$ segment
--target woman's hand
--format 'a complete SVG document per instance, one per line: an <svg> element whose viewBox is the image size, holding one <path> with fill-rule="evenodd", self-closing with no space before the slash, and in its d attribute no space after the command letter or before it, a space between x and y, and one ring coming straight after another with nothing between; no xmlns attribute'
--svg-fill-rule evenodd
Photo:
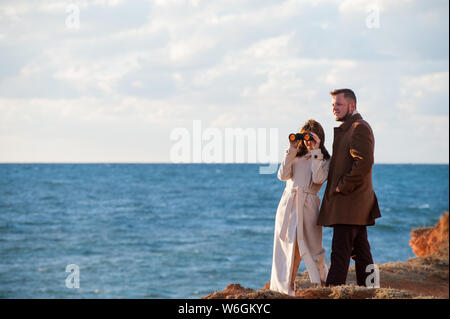
<svg viewBox="0 0 450 319"><path fill-rule="evenodd" d="M291 146L297 149L299 148L300 144L302 141L298 140L293 141L289 140Z"/></svg>
<svg viewBox="0 0 450 319"><path fill-rule="evenodd" d="M309 134L313 137L314 141L311 141L312 150L313 149L318 149L320 145L321 140L320 139L317 134L313 132L309 132Z"/></svg>

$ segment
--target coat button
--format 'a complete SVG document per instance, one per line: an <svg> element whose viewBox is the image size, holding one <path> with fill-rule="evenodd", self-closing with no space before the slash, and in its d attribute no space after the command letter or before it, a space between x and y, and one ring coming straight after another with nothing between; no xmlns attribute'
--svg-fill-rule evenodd
<svg viewBox="0 0 450 319"><path fill-rule="evenodd" d="M318 158L318 156L316 155L314 155L314 158Z"/></svg>

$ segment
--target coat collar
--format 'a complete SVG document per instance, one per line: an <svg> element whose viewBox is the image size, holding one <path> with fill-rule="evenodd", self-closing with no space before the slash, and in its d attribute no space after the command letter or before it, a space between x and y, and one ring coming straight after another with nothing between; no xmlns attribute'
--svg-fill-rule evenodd
<svg viewBox="0 0 450 319"><path fill-rule="evenodd" d="M353 123L358 120L362 119L362 115L361 117L360 113L354 113L348 120L342 123L339 127L335 127L335 130L344 131L348 130Z"/></svg>

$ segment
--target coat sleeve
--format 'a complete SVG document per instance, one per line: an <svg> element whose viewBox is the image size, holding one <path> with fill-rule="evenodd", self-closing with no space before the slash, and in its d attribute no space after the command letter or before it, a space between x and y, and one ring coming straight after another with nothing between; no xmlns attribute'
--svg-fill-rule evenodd
<svg viewBox="0 0 450 319"><path fill-rule="evenodd" d="M367 175L370 171L374 162L374 158L373 154L374 148L374 138L370 126L359 123L354 129L351 140L350 149L349 151L353 161L351 169L348 173L341 177L338 183L339 190L344 195L348 194L354 191L356 187L362 184Z"/></svg>
<svg viewBox="0 0 450 319"><path fill-rule="evenodd" d="M320 149L321 148L314 150L310 152L312 156L311 159L312 159L312 163L311 167L312 171L312 180L314 184L322 184L327 180L329 168L330 160L324 160L323 155Z"/></svg>
<svg viewBox="0 0 450 319"><path fill-rule="evenodd" d="M281 181L285 181L289 180L292 176L293 174L293 163L296 157L297 151L297 149L291 146L285 152L285 156L281 164L280 165L277 176Z"/></svg>

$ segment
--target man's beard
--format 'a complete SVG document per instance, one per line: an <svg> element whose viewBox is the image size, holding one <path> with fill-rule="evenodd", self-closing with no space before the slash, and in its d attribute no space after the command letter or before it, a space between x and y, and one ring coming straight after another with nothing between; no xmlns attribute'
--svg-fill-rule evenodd
<svg viewBox="0 0 450 319"><path fill-rule="evenodd" d="M350 113L350 109L349 107L345 116L344 114L344 116L337 119L336 121L344 122L348 120L352 115L352 113Z"/></svg>

